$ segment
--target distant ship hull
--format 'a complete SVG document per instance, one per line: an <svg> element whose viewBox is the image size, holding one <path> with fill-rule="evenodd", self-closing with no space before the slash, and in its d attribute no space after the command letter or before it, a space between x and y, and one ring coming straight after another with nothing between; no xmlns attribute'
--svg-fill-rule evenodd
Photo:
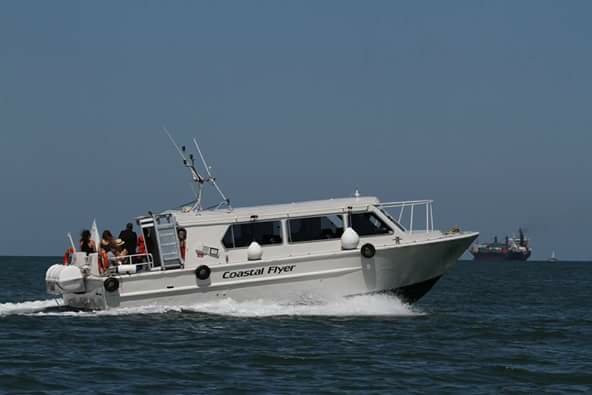
<svg viewBox="0 0 592 395"><path fill-rule="evenodd" d="M475 252L471 251L474 257L474 261L491 261L489 262L498 261L527 261L531 254L531 251L523 252L513 252L511 251L503 253L493 252Z"/></svg>

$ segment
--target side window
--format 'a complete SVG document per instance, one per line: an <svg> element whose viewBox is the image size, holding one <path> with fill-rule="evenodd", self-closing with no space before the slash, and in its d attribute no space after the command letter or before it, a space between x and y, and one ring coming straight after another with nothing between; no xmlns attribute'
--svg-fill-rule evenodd
<svg viewBox="0 0 592 395"><path fill-rule="evenodd" d="M373 213L365 212L367 213L355 213L350 215L350 223L353 229L361 236L365 236L387 234L392 233L392 231L387 224L386 224L378 217Z"/></svg>
<svg viewBox="0 0 592 395"><path fill-rule="evenodd" d="M225 248L234 248L233 226L234 225L232 225L230 226L229 226L223 238L222 243L223 244Z"/></svg>
<svg viewBox="0 0 592 395"><path fill-rule="evenodd" d="M342 217L338 215L326 215L326 216L292 219L288 220L289 236L290 242L296 242L320 240L340 238L343 233L344 226Z"/></svg>
<svg viewBox="0 0 592 395"><path fill-rule="evenodd" d="M227 230L222 241L223 245L227 248L237 248L249 246L251 242L255 241L261 245L280 244L282 243L281 221L268 221L266 222L253 222L231 225Z"/></svg>

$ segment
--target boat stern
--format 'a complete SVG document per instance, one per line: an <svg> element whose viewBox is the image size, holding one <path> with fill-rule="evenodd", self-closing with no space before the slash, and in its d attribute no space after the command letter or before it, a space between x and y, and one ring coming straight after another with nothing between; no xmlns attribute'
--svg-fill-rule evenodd
<svg viewBox="0 0 592 395"><path fill-rule="evenodd" d="M88 259L84 253L79 256L74 256L71 263L63 264L54 264L47 269L45 278L46 288L48 294L62 297L65 306L77 309L92 310L99 310L119 306L119 282L118 278L92 274L92 259Z"/></svg>

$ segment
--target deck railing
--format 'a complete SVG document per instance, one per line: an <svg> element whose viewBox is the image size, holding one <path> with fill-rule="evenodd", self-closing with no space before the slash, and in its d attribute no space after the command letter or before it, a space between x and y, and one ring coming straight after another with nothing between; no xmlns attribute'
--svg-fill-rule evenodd
<svg viewBox="0 0 592 395"><path fill-rule="evenodd" d="M142 254L137 254L129 255L121 257L110 257L109 262L110 260L110 269L123 264L134 264L132 265L147 267L148 269L152 269L154 265L154 261L152 253L144 253Z"/></svg>
<svg viewBox="0 0 592 395"><path fill-rule="evenodd" d="M415 201L388 202L377 204L377 207L385 210L398 208L399 210L397 222L409 232L414 232L414 218L419 210L423 215L425 210L425 231L426 233L434 230L434 226L432 206L433 200L418 200ZM407 211L409 212L408 217L408 226L404 226L402 222ZM420 209L415 210L416 206ZM409 210L406 211L407 207Z"/></svg>

